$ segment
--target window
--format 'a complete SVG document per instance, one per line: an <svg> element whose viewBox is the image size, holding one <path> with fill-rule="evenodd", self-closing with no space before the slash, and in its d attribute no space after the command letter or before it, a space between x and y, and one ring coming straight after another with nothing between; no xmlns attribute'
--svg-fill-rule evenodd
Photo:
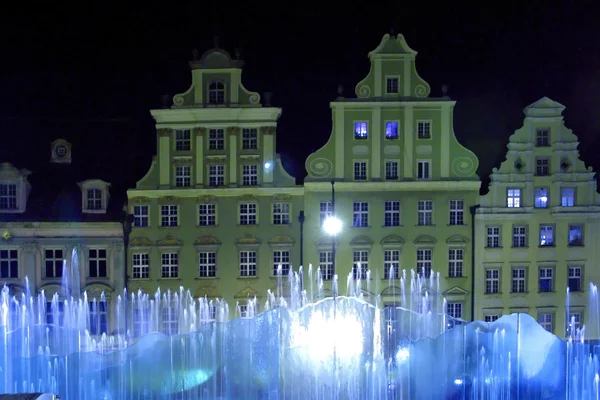
<svg viewBox="0 0 600 400"><path fill-rule="evenodd" d="M540 234L539 241L540 239L539 245L542 246L554 246L553 233L553 225L540 225Z"/></svg>
<svg viewBox="0 0 600 400"><path fill-rule="evenodd" d="M145 279L149 278L149 253L136 253L138 254L133 254L132 271L134 279Z"/></svg>
<svg viewBox="0 0 600 400"><path fill-rule="evenodd" d="M431 162L429 161L424 161L420 160L422 161L418 161L417 170L418 168L417 175L417 179L422 180L427 180L431 178Z"/></svg>
<svg viewBox="0 0 600 400"><path fill-rule="evenodd" d="M388 77L386 80L386 93L391 94L393 94L398 93L399 89L399 79L396 77Z"/></svg>
<svg viewBox="0 0 600 400"><path fill-rule="evenodd" d="M500 269L486 269L486 281L485 294L492 294L499 293L500 283Z"/></svg>
<svg viewBox="0 0 600 400"><path fill-rule="evenodd" d="M324 221L329 217L333 216L333 211L332 202L330 201L324 201L320 202L320 224L323 225Z"/></svg>
<svg viewBox="0 0 600 400"><path fill-rule="evenodd" d="M507 191L507 207L512 208L520 208L521 206L521 189L517 188L508 188Z"/></svg>
<svg viewBox="0 0 600 400"><path fill-rule="evenodd" d="M251 311L252 310L252 306L247 303L249 302L239 302L237 306L237 310L239 311L239 318L250 318L254 315Z"/></svg>
<svg viewBox="0 0 600 400"><path fill-rule="evenodd" d="M286 225L290 224L290 203L273 203L273 224L278 225Z"/></svg>
<svg viewBox="0 0 600 400"><path fill-rule="evenodd" d="M135 337L140 337L148 333L149 328L150 316L150 307L142 307L139 305L135 305L133 316L133 329Z"/></svg>
<svg viewBox="0 0 600 400"><path fill-rule="evenodd" d="M464 225L464 200L450 200L449 225Z"/></svg>
<svg viewBox="0 0 600 400"><path fill-rule="evenodd" d="M321 276L323 280L332 280L334 275L333 266L333 260L332 251L319 251L319 269Z"/></svg>
<svg viewBox="0 0 600 400"><path fill-rule="evenodd" d="M186 165L175 166L175 179L176 187L191 187L191 167Z"/></svg>
<svg viewBox="0 0 600 400"><path fill-rule="evenodd" d="M369 227L368 210L368 202L353 202L353 227Z"/></svg>
<svg viewBox="0 0 600 400"><path fill-rule="evenodd" d="M225 86L223 82L218 81L214 81L209 84L209 104L225 104Z"/></svg>
<svg viewBox="0 0 600 400"><path fill-rule="evenodd" d="M137 227L148 227L149 225L149 206L145 205L141 205L137 206L133 206L134 222L134 226Z"/></svg>
<svg viewBox="0 0 600 400"><path fill-rule="evenodd" d="M398 180L399 176L399 166L397 161L386 161L385 164L385 174L386 180Z"/></svg>
<svg viewBox="0 0 600 400"><path fill-rule="evenodd" d="M547 208L548 206L548 189L546 188L537 188L535 190L534 207L539 208Z"/></svg>
<svg viewBox="0 0 600 400"><path fill-rule="evenodd" d="M225 181L225 166L222 164L210 164L209 167L209 186L223 186Z"/></svg>
<svg viewBox="0 0 600 400"><path fill-rule="evenodd" d="M448 252L449 261L448 268L448 276L451 278L455 278L462 277L463 275L464 249L452 248Z"/></svg>
<svg viewBox="0 0 600 400"><path fill-rule="evenodd" d="M527 247L527 226L525 225L515 225L514 227L513 225L512 246L515 248L523 248Z"/></svg>
<svg viewBox="0 0 600 400"><path fill-rule="evenodd" d="M400 250L384 250L384 279L399 279Z"/></svg>
<svg viewBox="0 0 600 400"><path fill-rule="evenodd" d="M240 225L257 225L257 203L242 203L239 205L240 221Z"/></svg>
<svg viewBox="0 0 600 400"><path fill-rule="evenodd" d="M202 278L212 278L216 277L216 252L199 252L199 265L198 276Z"/></svg>
<svg viewBox="0 0 600 400"><path fill-rule="evenodd" d="M385 138L387 139L391 139L391 140L400 138L399 137L399 129L398 122L386 122L385 129Z"/></svg>
<svg viewBox="0 0 600 400"><path fill-rule="evenodd" d="M178 226L178 205L161 205L161 226L166 227L174 227Z"/></svg>
<svg viewBox="0 0 600 400"><path fill-rule="evenodd" d="M56 325L61 327L64 323L64 303L59 301L56 302L54 307L52 301L48 301L46 304L46 323Z"/></svg>
<svg viewBox="0 0 600 400"><path fill-rule="evenodd" d="M175 130L175 151L191 151L191 130Z"/></svg>
<svg viewBox="0 0 600 400"><path fill-rule="evenodd" d="M222 129L210 129L209 132L209 150L224 150L225 144L224 134L224 130Z"/></svg>
<svg viewBox="0 0 600 400"><path fill-rule="evenodd" d="M526 292L526 272L525 268L512 268L512 293L522 293Z"/></svg>
<svg viewBox="0 0 600 400"><path fill-rule="evenodd" d="M561 206L564 207L573 207L575 204L575 188L562 188L561 191Z"/></svg>
<svg viewBox="0 0 600 400"><path fill-rule="evenodd" d="M550 146L550 138L549 140L550 133L550 129L548 128L540 128L536 129L536 147L546 147Z"/></svg>
<svg viewBox="0 0 600 400"><path fill-rule="evenodd" d="M499 319L499 315L485 315L484 320L486 321L484 322L490 323L494 322Z"/></svg>
<svg viewBox="0 0 600 400"><path fill-rule="evenodd" d="M538 323L547 331L552 333L554 330L553 325L553 314L551 313L539 313L538 316Z"/></svg>
<svg viewBox="0 0 600 400"><path fill-rule="evenodd" d="M178 333L179 322L178 317L177 306L163 306L162 311L162 333L169 335L174 335Z"/></svg>
<svg viewBox="0 0 600 400"><path fill-rule="evenodd" d="M384 226L389 227L396 226L400 226L400 201L385 201L384 206Z"/></svg>
<svg viewBox="0 0 600 400"><path fill-rule="evenodd" d="M45 261L45 278L61 278L63 270L63 262L64 258L62 249L47 249L44 251Z"/></svg>
<svg viewBox="0 0 600 400"><path fill-rule="evenodd" d="M86 190L86 210L99 210L103 209L102 202L102 190L97 188L95 188Z"/></svg>
<svg viewBox="0 0 600 400"><path fill-rule="evenodd" d="M107 250L105 249L88 249L88 255L89 277L92 278L105 278L108 276L107 271L108 273Z"/></svg>
<svg viewBox="0 0 600 400"><path fill-rule="evenodd" d="M290 271L290 250L274 250L273 253L273 275L289 276Z"/></svg>
<svg viewBox="0 0 600 400"><path fill-rule="evenodd" d="M569 239L568 237L569 242L569 246L583 246L583 233L584 229L583 225L569 225Z"/></svg>
<svg viewBox="0 0 600 400"><path fill-rule="evenodd" d="M198 226L216 226L216 204L206 203L202 203L198 205Z"/></svg>
<svg viewBox="0 0 600 400"><path fill-rule="evenodd" d="M418 121L417 124L417 135L418 139L431 139L431 121Z"/></svg>
<svg viewBox="0 0 600 400"><path fill-rule="evenodd" d="M0 210L17 210L17 184L0 184Z"/></svg>
<svg viewBox="0 0 600 400"><path fill-rule="evenodd" d="M254 150L258 149L258 132L256 128L243 128L242 133L242 150Z"/></svg>
<svg viewBox="0 0 600 400"><path fill-rule="evenodd" d="M569 336L573 336L577 335L579 329L581 329L582 323L581 319L582 321L581 313L577 312L575 313L569 313L568 315L568 319L566 323L566 335Z"/></svg>
<svg viewBox="0 0 600 400"><path fill-rule="evenodd" d="M367 162L365 161L356 161L358 162L354 162L354 180L357 181L362 181L367 180Z"/></svg>
<svg viewBox="0 0 600 400"><path fill-rule="evenodd" d="M367 139L368 137L368 126L367 122L355 122L354 125L354 138L357 139Z"/></svg>
<svg viewBox="0 0 600 400"><path fill-rule="evenodd" d="M358 279L362 280L366 280L368 278L369 262L369 252L366 250L354 250L353 253L353 279L358 280Z"/></svg>
<svg viewBox="0 0 600 400"><path fill-rule="evenodd" d="M418 200L418 225L433 225L433 211L432 206L433 202L430 200Z"/></svg>
<svg viewBox="0 0 600 400"><path fill-rule="evenodd" d="M491 248L499 248L500 246L500 228L498 227L487 227L487 243L486 247Z"/></svg>
<svg viewBox="0 0 600 400"><path fill-rule="evenodd" d="M536 161L536 176L546 176L550 175L550 160L547 158L537 158Z"/></svg>
<svg viewBox="0 0 600 400"><path fill-rule="evenodd" d="M432 249L417 249L417 273L422 277L429 278L431 274L432 268Z"/></svg>
<svg viewBox="0 0 600 400"><path fill-rule="evenodd" d="M458 319L462 319L462 303L456 302L448 302L447 305L447 313L451 318Z"/></svg>
<svg viewBox="0 0 600 400"><path fill-rule="evenodd" d="M570 292L578 292L583 291L582 268L577 266L568 266L568 288Z"/></svg>
<svg viewBox="0 0 600 400"><path fill-rule="evenodd" d="M547 267L543 267L539 269L539 292L543 292L545 293L554 291L553 278L553 268Z"/></svg>
<svg viewBox="0 0 600 400"><path fill-rule="evenodd" d="M252 277L257 276L257 251L240 251L240 277Z"/></svg>
<svg viewBox="0 0 600 400"><path fill-rule="evenodd" d="M254 186L258 185L258 166L256 165L243 165L242 168L242 184L245 186Z"/></svg>
<svg viewBox="0 0 600 400"><path fill-rule="evenodd" d="M0 278L18 278L19 263L18 258L18 250L14 249L9 250L0 250Z"/></svg>
<svg viewBox="0 0 600 400"><path fill-rule="evenodd" d="M89 303L90 309L90 328L89 333L92 335L100 335L108 333L107 305L107 301L97 301L95 300Z"/></svg>
<svg viewBox="0 0 600 400"><path fill-rule="evenodd" d="M167 253L161 253L161 278L178 278L178 253L174 252L169 252Z"/></svg>

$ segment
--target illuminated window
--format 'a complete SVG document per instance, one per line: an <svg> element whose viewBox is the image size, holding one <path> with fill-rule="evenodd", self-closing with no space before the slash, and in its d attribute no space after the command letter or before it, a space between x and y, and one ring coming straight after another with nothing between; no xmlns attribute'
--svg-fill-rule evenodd
<svg viewBox="0 0 600 400"><path fill-rule="evenodd" d="M539 244L541 246L554 246L553 231L554 226L552 225L546 224L544 225L540 225L540 229Z"/></svg>
<svg viewBox="0 0 600 400"><path fill-rule="evenodd" d="M515 188L508 188L507 191L507 207L512 208L520 208L521 206L521 189Z"/></svg>
<svg viewBox="0 0 600 400"><path fill-rule="evenodd" d="M388 139L398 139L399 135L399 131L398 122L386 122L385 129L385 138Z"/></svg>
<svg viewBox="0 0 600 400"><path fill-rule="evenodd" d="M367 139L368 137L368 126L367 122L355 122L354 125L354 138L357 139Z"/></svg>
<svg viewBox="0 0 600 400"><path fill-rule="evenodd" d="M535 190L534 207L539 208L547 208L548 206L548 189L546 188L537 188Z"/></svg>
<svg viewBox="0 0 600 400"><path fill-rule="evenodd" d="M573 207L575 204L575 188L562 188L561 191L561 206L564 207Z"/></svg>
<svg viewBox="0 0 600 400"><path fill-rule="evenodd" d="M576 224L578 225L569 225L569 230L568 245L571 246L583 246L583 236L584 226L580 224Z"/></svg>

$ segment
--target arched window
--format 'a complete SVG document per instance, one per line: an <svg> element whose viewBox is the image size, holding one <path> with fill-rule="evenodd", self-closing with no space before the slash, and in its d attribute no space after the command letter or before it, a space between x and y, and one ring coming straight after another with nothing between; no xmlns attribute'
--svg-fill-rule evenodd
<svg viewBox="0 0 600 400"><path fill-rule="evenodd" d="M209 104L225 104L225 86L223 82L218 81L210 82L209 89Z"/></svg>

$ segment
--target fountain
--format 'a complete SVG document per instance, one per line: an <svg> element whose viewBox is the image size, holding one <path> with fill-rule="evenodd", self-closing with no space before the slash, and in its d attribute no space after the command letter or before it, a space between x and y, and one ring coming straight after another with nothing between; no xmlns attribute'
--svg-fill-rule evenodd
<svg viewBox="0 0 600 400"><path fill-rule="evenodd" d="M92 335L103 322L96 316L105 306L104 298L90 299L70 282L78 282L79 271L75 256L71 271L65 267L61 302L57 294L47 300L44 293L33 295L27 289L18 297L11 296L7 287L2 290L0 301L0 393L54 393L67 400L190 399L319 399L323 400L386 399L568 399L600 399L600 366L596 349L585 341L585 328L571 333L569 340L563 341L546 331L530 316L523 314L505 316L492 323L455 321L445 313L446 302L438 296L439 275L423 278L405 270L401 275L398 297L402 306L382 306L380 298L365 298L361 289L370 283L348 279L346 296L338 296L338 280L332 282L333 297L323 297L324 285L319 272L309 268L305 283L300 279L302 271L281 277L276 292L268 294L264 312L255 315L256 299L251 299L245 317L229 320L228 304L220 300L194 299L188 291L148 294L123 292L112 311L116 325L115 334ZM592 300L597 303L597 289L591 285Z"/></svg>

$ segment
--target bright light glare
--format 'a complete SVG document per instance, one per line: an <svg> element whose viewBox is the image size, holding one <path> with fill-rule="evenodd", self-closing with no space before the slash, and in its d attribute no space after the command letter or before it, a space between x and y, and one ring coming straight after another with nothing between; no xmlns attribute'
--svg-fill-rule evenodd
<svg viewBox="0 0 600 400"><path fill-rule="evenodd" d="M404 347L399 349L396 355L396 361L400 364L402 364L409 360L410 353L408 348L407 348Z"/></svg>
<svg viewBox="0 0 600 400"><path fill-rule="evenodd" d="M461 379L455 379L454 384L458 386L459 386L463 384L463 380Z"/></svg>
<svg viewBox="0 0 600 400"><path fill-rule="evenodd" d="M341 232L342 228L342 221L334 216L328 216L323 223L323 230L329 235L334 236Z"/></svg>
<svg viewBox="0 0 600 400"><path fill-rule="evenodd" d="M270 169L272 166L271 162L268 162L268 161L264 163L264 166L265 170L270 170Z"/></svg>

